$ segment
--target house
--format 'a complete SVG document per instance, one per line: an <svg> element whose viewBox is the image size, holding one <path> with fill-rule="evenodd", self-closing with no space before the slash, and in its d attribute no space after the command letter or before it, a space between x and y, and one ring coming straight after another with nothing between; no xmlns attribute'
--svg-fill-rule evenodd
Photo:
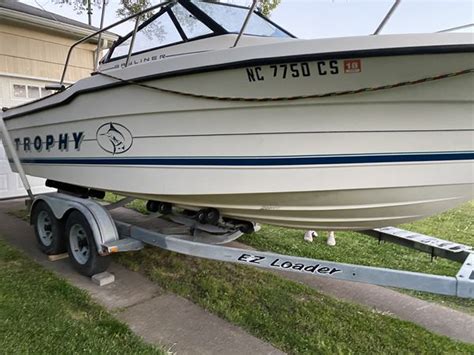
<svg viewBox="0 0 474 355"><path fill-rule="evenodd" d="M14 106L52 94L45 89L45 85L57 83L62 73L66 56L70 46L78 40L97 31L97 29L77 21L30 6L13 0L0 0L0 107L9 107ZM97 39L80 45L73 50L64 83L70 84L82 78L89 76L94 68ZM26 194L18 175L11 172L3 147L0 140L0 199L22 196ZM30 177L29 179L35 193L47 191L42 179ZM118 37L114 34L107 32L102 35L102 47L107 47Z"/></svg>

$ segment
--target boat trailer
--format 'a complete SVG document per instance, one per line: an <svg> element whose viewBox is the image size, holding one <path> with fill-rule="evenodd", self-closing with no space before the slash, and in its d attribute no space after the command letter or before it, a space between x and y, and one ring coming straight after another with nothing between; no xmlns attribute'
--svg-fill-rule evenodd
<svg viewBox="0 0 474 355"><path fill-rule="evenodd" d="M103 205L95 200L82 198L60 193L37 195L32 206L32 216L39 215L34 213L36 207L41 201L50 207L56 220L63 220L74 211L78 211L84 216L89 226L83 226L83 230L89 229L93 235L95 245L86 252L90 253L94 250L104 258L113 253L142 250L146 244L182 254L219 261L228 262L282 271L288 271L343 280L368 283L377 285L409 289L466 298L474 298L474 253L472 247L390 227L362 232L384 241L394 242L447 259L462 263L459 271L455 277L443 276L398 270L349 264L260 251L236 248L223 245L240 237L243 233L236 228L204 225L193 219L178 215L171 215L167 217L172 221L174 226L162 231L152 230L116 220L111 217L109 211L129 203L132 199L127 198L114 204ZM69 250L70 256L77 261L77 252ZM86 275L91 277L94 273L105 271L97 268ZM38 222L32 219L36 230ZM156 213L150 219L160 217ZM190 234L185 232L191 230Z"/></svg>
<svg viewBox="0 0 474 355"><path fill-rule="evenodd" d="M174 252L218 261L229 262L269 269L294 272L343 280L368 283L377 285L409 289L465 298L474 298L474 251L472 247L390 227L362 232L383 241L393 242L444 258L461 263L459 271L455 277L443 276L383 268L348 264L231 247L222 245L237 239L243 234L239 227L230 223L218 225L201 224L198 220L182 215L171 215L167 216L176 226L160 232L114 220L109 211L129 203L132 199L128 198L106 206L96 200L59 192L34 196L32 192L0 113L0 129L5 145L8 150L30 198L29 203L31 218L40 249L47 254L58 254L67 250L74 267L84 275L91 276L106 270L110 262L108 255L119 252L136 251L150 245ZM159 213L155 213L152 217L159 217Z"/></svg>

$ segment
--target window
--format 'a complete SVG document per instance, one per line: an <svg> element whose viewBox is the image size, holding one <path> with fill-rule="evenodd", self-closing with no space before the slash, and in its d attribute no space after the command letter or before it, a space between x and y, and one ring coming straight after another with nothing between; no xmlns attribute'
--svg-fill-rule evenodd
<svg viewBox="0 0 474 355"><path fill-rule="evenodd" d="M201 1L193 1L193 3L208 15L228 32L233 33L239 33L248 14L249 10L242 7L224 4ZM244 34L261 36L278 37L289 37L288 35L262 17L255 13L253 13L246 27Z"/></svg>
<svg viewBox="0 0 474 355"><path fill-rule="evenodd" d="M36 86L28 86L28 98L33 99L41 98L40 97L40 88Z"/></svg>
<svg viewBox="0 0 474 355"><path fill-rule="evenodd" d="M51 95L54 92L47 90L43 87L35 85L17 84L13 84L13 98L16 99L24 99L22 100L30 99L32 100L37 99Z"/></svg>
<svg viewBox="0 0 474 355"><path fill-rule="evenodd" d="M201 36L210 34L213 32L206 25L199 21L186 9L180 4L176 4L172 9L173 13L177 19L187 38L190 39Z"/></svg>
<svg viewBox="0 0 474 355"><path fill-rule="evenodd" d="M179 43L201 37L216 34L239 33L250 9L239 6L208 1L194 1L174 3L168 5L141 24L136 34L132 50L132 54L138 53L172 44ZM250 18L244 34L269 37L282 37L288 38L292 36L276 26L256 11ZM133 33L130 32L119 41L117 46L112 48L112 53L108 56L106 61L128 55Z"/></svg>
<svg viewBox="0 0 474 355"><path fill-rule="evenodd" d="M13 94L14 98L27 98L26 89L26 85L22 85L14 84L13 87Z"/></svg>
<svg viewBox="0 0 474 355"><path fill-rule="evenodd" d="M173 43L179 42L183 40L167 12L138 31L136 35L132 53L136 53L142 51L162 46ZM131 41L131 37L115 49L111 57L114 58L128 54L129 48Z"/></svg>

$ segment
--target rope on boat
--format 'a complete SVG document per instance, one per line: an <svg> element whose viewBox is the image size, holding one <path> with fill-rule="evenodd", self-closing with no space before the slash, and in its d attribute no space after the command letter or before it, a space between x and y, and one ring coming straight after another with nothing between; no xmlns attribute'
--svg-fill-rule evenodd
<svg viewBox="0 0 474 355"><path fill-rule="evenodd" d="M332 97L355 94L373 92L414 85L445 79L459 76L471 73L474 73L474 68L466 69L466 70L419 79L411 81L407 81L374 87L363 88L354 90L338 91L321 94L313 94L284 97L267 97L257 98L235 97L216 96L184 92L152 86L131 80L121 78L100 72L97 73L97 74L129 84L166 93L176 94L190 97L226 101L259 102L283 101L287 101L304 99Z"/></svg>

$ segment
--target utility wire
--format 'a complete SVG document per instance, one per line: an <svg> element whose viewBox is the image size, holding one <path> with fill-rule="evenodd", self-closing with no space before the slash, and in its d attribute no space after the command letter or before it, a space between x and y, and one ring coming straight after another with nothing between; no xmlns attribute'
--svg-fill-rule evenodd
<svg viewBox="0 0 474 355"><path fill-rule="evenodd" d="M74 32L68 29L64 26L64 23L58 20L54 13L50 12L45 9L43 5L42 5L36 0L33 1L40 7L40 9L48 15L56 22L67 32L71 34L76 35Z"/></svg>

